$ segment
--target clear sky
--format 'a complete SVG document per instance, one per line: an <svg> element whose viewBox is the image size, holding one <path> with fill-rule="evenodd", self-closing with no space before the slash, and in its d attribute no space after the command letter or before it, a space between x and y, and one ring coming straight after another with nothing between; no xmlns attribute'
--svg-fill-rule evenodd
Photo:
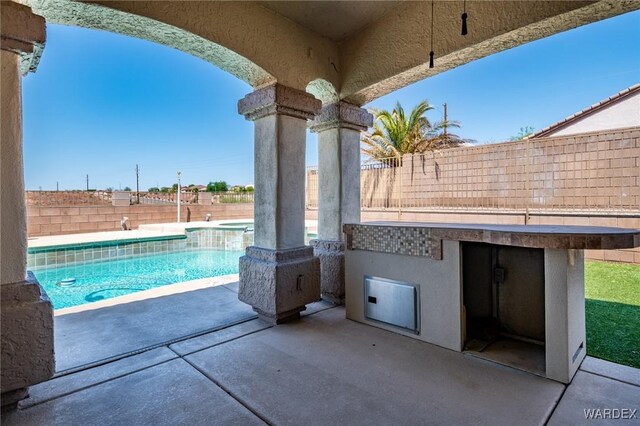
<svg viewBox="0 0 640 426"><path fill-rule="evenodd" d="M171 186L179 169L183 184L225 180L231 184L253 183L253 125L237 113L236 101L251 91L250 86L208 63L182 52L146 41L104 32L49 24L47 44L37 72L26 77L23 84L25 172L27 189L55 189L58 181L60 189L84 189L87 173L92 188L135 186L135 165L140 164L140 190L155 186ZM640 10L569 31L478 60L399 90L365 106L390 109L398 100L408 109L424 98L437 108L428 114L433 121L442 118L442 103L448 104L450 118L461 121L460 135L484 143L505 141L525 126L541 129L640 81ZM315 165L317 161L317 138L311 133L307 142L307 165Z"/></svg>

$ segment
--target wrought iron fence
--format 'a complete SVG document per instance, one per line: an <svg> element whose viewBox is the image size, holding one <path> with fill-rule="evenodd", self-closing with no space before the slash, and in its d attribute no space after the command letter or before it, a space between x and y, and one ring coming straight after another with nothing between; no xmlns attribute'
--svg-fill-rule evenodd
<svg viewBox="0 0 640 426"><path fill-rule="evenodd" d="M28 205L54 206L61 205L93 205L112 204L112 191L94 190L96 191L72 190L70 191L25 191L25 197ZM254 192L195 192L183 191L181 195L181 203L188 204L198 204L200 200L206 205L208 198L212 204L245 203L254 203ZM138 193L132 190L129 194L131 204L145 204L168 205L177 204L177 192L154 192L142 191Z"/></svg>
<svg viewBox="0 0 640 426"><path fill-rule="evenodd" d="M254 192L214 192L212 196L212 201L214 204L243 203L254 203Z"/></svg>
<svg viewBox="0 0 640 426"><path fill-rule="evenodd" d="M572 136L527 140L488 145L457 148L416 155L365 161L361 167L361 209L384 209L404 211L417 210L486 210L523 212L538 211L567 211L640 212L640 128L627 129ZM317 167L309 167L307 171L307 207L317 208Z"/></svg>
<svg viewBox="0 0 640 426"><path fill-rule="evenodd" d="M254 199L253 192L245 192L241 193L237 192L195 192L183 191L181 197L181 202L187 204L197 204L205 198L210 198L212 204L245 203L253 203ZM177 192L164 193L162 192L140 192L140 204L173 204L177 203ZM137 199L135 192L131 192L131 197L132 203L136 203Z"/></svg>
<svg viewBox="0 0 640 426"><path fill-rule="evenodd" d="M177 204L177 192L146 192L140 191L140 204ZM183 191L181 195L181 203L188 204L196 204L198 199L197 193ZM130 192L131 200L132 204L137 203L137 199L136 192Z"/></svg>
<svg viewBox="0 0 640 426"><path fill-rule="evenodd" d="M66 190L56 191L28 190L24 192L27 205L48 206L62 206L103 205L111 203L111 192L94 190L90 191L82 190Z"/></svg>

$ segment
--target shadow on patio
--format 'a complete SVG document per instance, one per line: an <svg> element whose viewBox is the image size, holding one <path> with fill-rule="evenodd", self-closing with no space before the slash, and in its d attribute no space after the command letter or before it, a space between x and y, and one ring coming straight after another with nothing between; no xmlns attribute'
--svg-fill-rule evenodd
<svg viewBox="0 0 640 426"><path fill-rule="evenodd" d="M130 302L73 313L68 313L55 316L54 321L56 364L57 375L63 374L92 365L96 365L172 342L176 340L203 334L234 324L240 323L257 317L250 306L240 303L237 298L237 282L192 291Z"/></svg>
<svg viewBox="0 0 640 426"><path fill-rule="evenodd" d="M568 388L560 383L345 319L345 309L322 302L312 303L299 321L274 327L255 318L251 309L237 300L233 284L57 317L56 322L59 371L110 358L92 368L81 368L30 388L31 397L21 403L20 409L5 415L3 425L41 424L190 424L433 424L573 424L585 421L584 409L612 407L635 409L640 398L640 371L588 357Z"/></svg>

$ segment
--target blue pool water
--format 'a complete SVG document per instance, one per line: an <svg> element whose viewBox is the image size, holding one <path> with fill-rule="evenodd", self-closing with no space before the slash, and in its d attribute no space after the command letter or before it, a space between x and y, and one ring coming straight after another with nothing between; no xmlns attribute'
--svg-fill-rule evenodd
<svg viewBox="0 0 640 426"><path fill-rule="evenodd" d="M156 255L141 256L114 261L88 263L65 267L43 269L34 271L37 278L46 291L56 309L64 308L111 298L166 285L190 280L238 273L238 259L245 253L241 251L227 251L207 249L201 249L192 251L172 252ZM66 286L61 286L56 283L74 278L76 283Z"/></svg>

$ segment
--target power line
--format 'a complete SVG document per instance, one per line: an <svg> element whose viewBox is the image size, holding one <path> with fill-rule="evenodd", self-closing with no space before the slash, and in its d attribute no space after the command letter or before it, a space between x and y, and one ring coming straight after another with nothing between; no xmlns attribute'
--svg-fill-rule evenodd
<svg viewBox="0 0 640 426"><path fill-rule="evenodd" d="M139 167L137 163L135 168L136 174L136 192L137 204L140 204L139 183Z"/></svg>
<svg viewBox="0 0 640 426"><path fill-rule="evenodd" d="M445 138L447 134L447 123L448 125L447 118L447 105L446 101L443 105L444 109L444 125L443 130Z"/></svg>

